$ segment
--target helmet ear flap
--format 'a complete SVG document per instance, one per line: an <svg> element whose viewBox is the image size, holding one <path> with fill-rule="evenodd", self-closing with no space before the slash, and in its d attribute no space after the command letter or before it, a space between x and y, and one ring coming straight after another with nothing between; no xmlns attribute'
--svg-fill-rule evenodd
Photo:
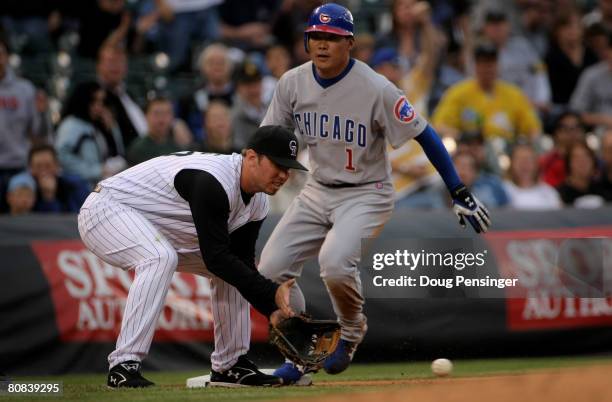
<svg viewBox="0 0 612 402"><path fill-rule="evenodd" d="M304 32L304 47L307 54L309 54L308 39L308 32Z"/></svg>

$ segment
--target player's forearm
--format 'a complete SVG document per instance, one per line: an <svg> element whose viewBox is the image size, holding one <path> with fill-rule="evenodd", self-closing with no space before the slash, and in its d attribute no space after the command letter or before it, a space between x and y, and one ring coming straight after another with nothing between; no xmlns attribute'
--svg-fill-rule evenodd
<svg viewBox="0 0 612 402"><path fill-rule="evenodd" d="M460 187L462 183L458 175L448 152L434 129L429 124L426 129L414 139L420 144L428 158L443 179L447 187L451 192Z"/></svg>

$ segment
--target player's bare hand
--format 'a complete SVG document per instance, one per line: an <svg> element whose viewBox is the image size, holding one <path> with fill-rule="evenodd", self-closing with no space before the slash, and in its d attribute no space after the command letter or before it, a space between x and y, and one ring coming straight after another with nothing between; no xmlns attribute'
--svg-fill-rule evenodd
<svg viewBox="0 0 612 402"><path fill-rule="evenodd" d="M288 316L286 316L280 309L275 311L271 314L269 318L270 324L276 327L279 323L288 318L291 318Z"/></svg>
<svg viewBox="0 0 612 402"><path fill-rule="evenodd" d="M290 291L291 287L295 284L295 279L290 279L279 286L276 292L275 299L276 304L279 308L280 311L285 318L293 317L295 314L291 308L289 304L290 296Z"/></svg>

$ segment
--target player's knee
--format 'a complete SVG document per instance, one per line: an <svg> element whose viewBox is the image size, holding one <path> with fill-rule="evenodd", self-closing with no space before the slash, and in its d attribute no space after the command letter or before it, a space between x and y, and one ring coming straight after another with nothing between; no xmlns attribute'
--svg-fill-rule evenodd
<svg viewBox="0 0 612 402"><path fill-rule="evenodd" d="M170 248L165 248L159 251L159 263L161 268L167 270L172 271L176 270L178 263L178 257L177 253L174 249Z"/></svg>
<svg viewBox="0 0 612 402"><path fill-rule="evenodd" d="M291 275L290 273L277 270L273 269L269 267L268 268L262 267L259 272L265 277L275 282L280 283L284 282L288 280L296 277L295 275Z"/></svg>
<svg viewBox="0 0 612 402"><path fill-rule="evenodd" d="M319 254L319 263L321 271L321 277L324 278L338 276L338 277L351 276L355 275L356 265L350 261L350 258L340 253L327 252Z"/></svg>
<svg viewBox="0 0 612 402"><path fill-rule="evenodd" d="M282 266L282 259L274 256L270 256L264 259L263 255L258 267L260 274L269 279L276 282L283 282L294 277L287 270L287 266Z"/></svg>
<svg viewBox="0 0 612 402"><path fill-rule="evenodd" d="M354 275L348 273L342 272L336 272L322 271L320 276L324 282L328 287L332 287L343 286L346 284L353 283L355 278L354 279Z"/></svg>

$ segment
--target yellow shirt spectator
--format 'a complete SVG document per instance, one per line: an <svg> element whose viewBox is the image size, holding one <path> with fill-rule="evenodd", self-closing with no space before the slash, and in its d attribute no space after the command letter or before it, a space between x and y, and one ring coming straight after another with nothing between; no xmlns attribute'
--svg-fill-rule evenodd
<svg viewBox="0 0 612 402"><path fill-rule="evenodd" d="M522 135L532 137L538 135L541 131L540 122L532 106L527 98L518 87L500 80L495 81L492 93L487 93L480 87L475 79L469 79L452 86L443 97L435 111L432 120L433 125L442 133L448 134L453 133L457 135L467 132L481 132L486 139L501 137L511 142L518 136Z"/></svg>

